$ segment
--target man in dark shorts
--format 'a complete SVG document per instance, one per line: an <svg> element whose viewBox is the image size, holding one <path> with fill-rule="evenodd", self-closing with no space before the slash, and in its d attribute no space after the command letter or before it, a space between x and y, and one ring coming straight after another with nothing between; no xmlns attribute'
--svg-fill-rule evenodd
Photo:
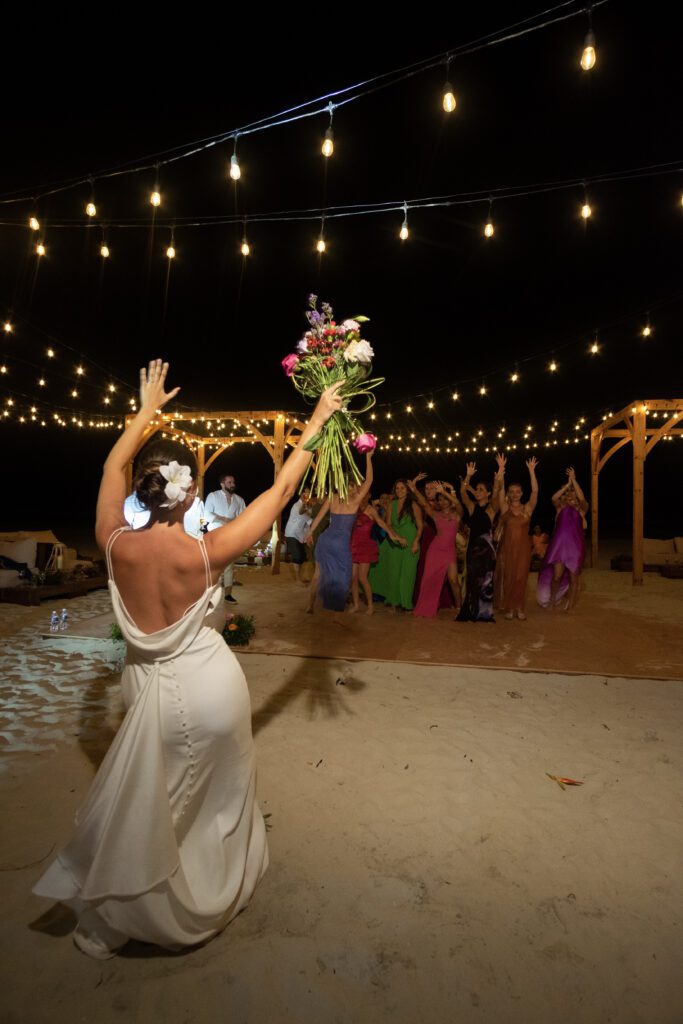
<svg viewBox="0 0 683 1024"><path fill-rule="evenodd" d="M307 490L302 492L299 499L292 508L285 529L285 539L287 547L294 569L295 578L297 582L306 582L301 579L301 566L308 558L306 546L303 539L309 529L313 519L310 500L310 494Z"/></svg>

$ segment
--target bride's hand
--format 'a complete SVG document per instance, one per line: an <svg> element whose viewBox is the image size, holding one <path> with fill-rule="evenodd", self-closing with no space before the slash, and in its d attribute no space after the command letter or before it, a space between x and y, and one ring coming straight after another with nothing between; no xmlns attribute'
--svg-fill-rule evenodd
<svg viewBox="0 0 683 1024"><path fill-rule="evenodd" d="M181 387L177 387L167 394L164 389L169 364L158 359L150 361L148 371L143 367L140 371L140 404L141 408L156 410L161 408L169 401L176 396Z"/></svg>
<svg viewBox="0 0 683 1024"><path fill-rule="evenodd" d="M311 419L322 426L337 412L342 411L343 400L339 393L339 389L343 386L344 381L339 381L323 391L317 404Z"/></svg>

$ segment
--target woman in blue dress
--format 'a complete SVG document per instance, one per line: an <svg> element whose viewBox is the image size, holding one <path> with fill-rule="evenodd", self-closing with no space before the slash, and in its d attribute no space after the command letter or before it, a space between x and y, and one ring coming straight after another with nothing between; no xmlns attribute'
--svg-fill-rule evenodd
<svg viewBox="0 0 683 1024"><path fill-rule="evenodd" d="M331 523L318 540L315 549L316 568L311 583L307 613L313 613L317 594L321 599L324 609L338 613L344 612L352 578L351 532L361 503L370 490L373 478L372 453L367 453L366 458L366 473L364 481L359 485L350 485L346 499L342 500L335 492L324 502L311 526L305 542L309 544L317 527L329 511Z"/></svg>

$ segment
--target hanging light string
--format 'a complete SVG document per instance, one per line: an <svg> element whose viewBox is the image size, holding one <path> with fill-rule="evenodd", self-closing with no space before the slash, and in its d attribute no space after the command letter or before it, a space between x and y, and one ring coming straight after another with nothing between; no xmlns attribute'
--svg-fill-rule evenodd
<svg viewBox="0 0 683 1024"><path fill-rule="evenodd" d="M635 320L639 324L638 335L647 340L654 332L650 318L652 311L680 302L683 298L683 291L679 290L655 305L649 305L647 315L640 309L633 310L598 327L574 332L564 340L554 341L552 349L538 350L526 356L517 356L482 376L481 372L430 388L410 396L377 403L375 409L394 411L397 406L410 407L411 413L418 404L430 411L436 408L435 396L444 395L449 403L462 401L469 390L469 396L485 397L491 389L491 380L500 379L507 383L516 384L521 380L520 366L527 366L533 362L543 362L549 372L557 372L560 368L558 354L573 349L578 353L586 353L586 336L590 337L593 344L611 330ZM550 364L555 362L556 371L550 371ZM590 351L591 346L587 349L590 355L599 354ZM577 343L577 334L583 339ZM602 352L602 342L598 350Z"/></svg>
<svg viewBox="0 0 683 1024"><path fill-rule="evenodd" d="M325 219L338 219L409 210L486 204L488 209L496 201L509 200L562 191L584 190L584 207L589 207L586 191L588 184L617 183L683 173L683 158L673 161L599 173L594 175L517 185L507 185L458 193L420 197L409 200L390 200L372 203L344 204L324 208L316 207L249 214L250 222L267 223L320 220L324 213ZM157 227L181 226L183 229L239 223L243 222L243 213L199 217L175 217L171 220L157 219ZM149 228L149 219L135 218L126 220L107 221L107 228ZM41 227L58 228L83 228L83 219L41 220ZM22 219L0 219L0 226L26 227L28 222Z"/></svg>
<svg viewBox="0 0 683 1024"><path fill-rule="evenodd" d="M51 182L38 186L10 191L0 195L0 203L12 203L32 201L102 179L137 173L182 160L242 136L249 135L329 112L330 102L337 108L351 103L456 59L493 46L505 43L570 19L585 15L586 5L577 5L576 0L566 1L434 56L363 80L260 119L235 129L109 167L85 176ZM597 0L590 5L593 11L608 0Z"/></svg>

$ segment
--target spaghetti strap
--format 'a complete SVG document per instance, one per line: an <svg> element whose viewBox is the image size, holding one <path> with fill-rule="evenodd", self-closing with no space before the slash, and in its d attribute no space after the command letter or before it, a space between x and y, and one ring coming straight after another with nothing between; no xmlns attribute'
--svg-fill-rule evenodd
<svg viewBox="0 0 683 1024"><path fill-rule="evenodd" d="M206 551L203 534L200 534L198 540L204 561L206 582L206 590L211 586L211 574L210 565L207 552Z"/></svg>
<svg viewBox="0 0 683 1024"><path fill-rule="evenodd" d="M106 546L105 555L109 579L114 580L113 566L111 556L111 550L114 542L121 533L130 531L131 527L129 526L123 526L114 531L110 536Z"/></svg>

